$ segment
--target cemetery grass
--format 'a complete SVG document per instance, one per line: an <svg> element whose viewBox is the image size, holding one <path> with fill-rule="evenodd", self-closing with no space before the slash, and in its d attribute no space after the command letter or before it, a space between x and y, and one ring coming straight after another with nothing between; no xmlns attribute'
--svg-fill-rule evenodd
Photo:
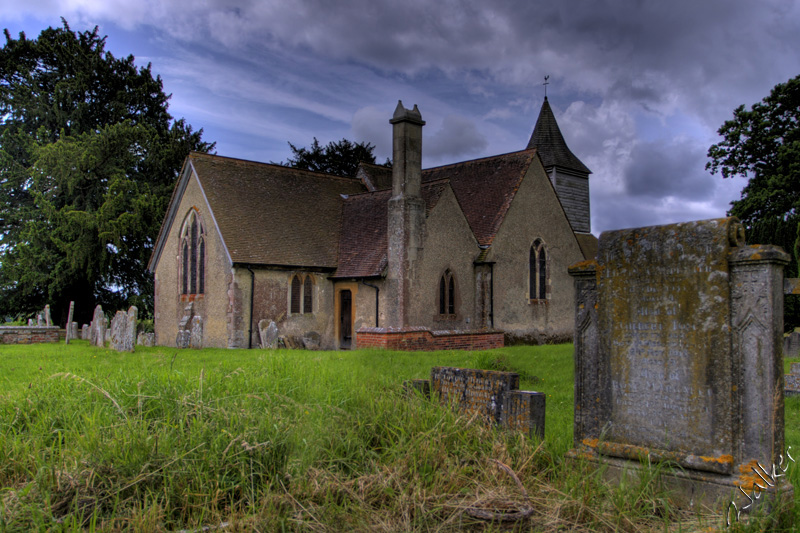
<svg viewBox="0 0 800 533"><path fill-rule="evenodd" d="M0 531L199 531L206 526L225 526L219 531L693 531L721 525L720 514L677 511L659 487L659 468L611 490L591 468L563 459L572 442L573 362L571 345L508 348L483 352L412 353L380 351L332 352L143 348L130 355L90 346L84 340L68 345L0 346ZM493 429L418 397L402 395L402 380L428 377L431 367L440 365L516 371L521 374L520 388L547 393L546 441L529 440L525 435ZM800 398L790 398L786 404L787 441L800 457ZM791 524L796 515L789 512L777 525L768 516L737 529L754 531ZM799 468L793 465L789 473L795 486L800 486Z"/></svg>

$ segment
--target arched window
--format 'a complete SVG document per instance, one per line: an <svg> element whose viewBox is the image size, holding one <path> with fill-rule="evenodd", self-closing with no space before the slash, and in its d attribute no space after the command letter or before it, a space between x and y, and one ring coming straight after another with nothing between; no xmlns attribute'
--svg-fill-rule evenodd
<svg viewBox="0 0 800 533"><path fill-rule="evenodd" d="M199 214L196 210L191 209L184 222L181 234L181 257L180 264L181 294L188 296L204 294L205 270L205 229Z"/></svg>
<svg viewBox="0 0 800 533"><path fill-rule="evenodd" d="M306 276L303 287L303 313L313 313L313 308L312 298L313 282L311 276Z"/></svg>
<svg viewBox="0 0 800 533"><path fill-rule="evenodd" d="M294 314L301 312L301 292L302 288L301 283L299 276L295 275L292 279L291 286L291 296L290 313Z"/></svg>
<svg viewBox="0 0 800 533"><path fill-rule="evenodd" d="M439 315L455 315L455 291L456 293L454 277L451 271L447 269L440 279L439 288Z"/></svg>
<svg viewBox="0 0 800 533"><path fill-rule="evenodd" d="M529 263L529 299L534 300L547 300L547 258L544 243L538 239L534 241L530 250Z"/></svg>

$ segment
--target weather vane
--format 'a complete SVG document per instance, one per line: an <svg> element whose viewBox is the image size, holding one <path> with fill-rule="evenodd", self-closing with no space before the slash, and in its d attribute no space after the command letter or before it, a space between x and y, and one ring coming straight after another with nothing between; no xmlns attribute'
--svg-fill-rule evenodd
<svg viewBox="0 0 800 533"><path fill-rule="evenodd" d="M544 80L545 80L543 84L545 88L545 100L547 97L547 85L549 85L549 81L548 81L550 76L549 75L545 75L547 76L544 76Z"/></svg>

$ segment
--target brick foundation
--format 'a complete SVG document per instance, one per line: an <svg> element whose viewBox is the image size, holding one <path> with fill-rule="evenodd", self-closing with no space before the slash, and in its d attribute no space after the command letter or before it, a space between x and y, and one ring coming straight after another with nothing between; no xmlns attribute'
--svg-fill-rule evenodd
<svg viewBox="0 0 800 533"><path fill-rule="evenodd" d="M57 343L59 340L59 328L56 326L4 326L0 328L0 344L25 344L48 343Z"/></svg>
<svg viewBox="0 0 800 533"><path fill-rule="evenodd" d="M504 335L502 331L450 331L432 331L426 328L410 328L362 328L357 331L356 340L356 348L377 348L406 351L465 350L484 350L504 347Z"/></svg>

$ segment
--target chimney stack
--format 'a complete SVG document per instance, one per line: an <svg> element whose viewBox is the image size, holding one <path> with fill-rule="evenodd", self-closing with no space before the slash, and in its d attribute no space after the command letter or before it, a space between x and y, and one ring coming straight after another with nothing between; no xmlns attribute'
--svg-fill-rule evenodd
<svg viewBox="0 0 800 533"><path fill-rule="evenodd" d="M415 266L418 255L421 251L425 217L425 206L421 194L421 163L422 129L425 123L416 105L411 111L405 108L399 100L398 105L390 122L393 126L393 157L392 196L388 203L388 250L387 293L388 301L386 326L396 328L410 326L408 308L411 290L415 277Z"/></svg>

